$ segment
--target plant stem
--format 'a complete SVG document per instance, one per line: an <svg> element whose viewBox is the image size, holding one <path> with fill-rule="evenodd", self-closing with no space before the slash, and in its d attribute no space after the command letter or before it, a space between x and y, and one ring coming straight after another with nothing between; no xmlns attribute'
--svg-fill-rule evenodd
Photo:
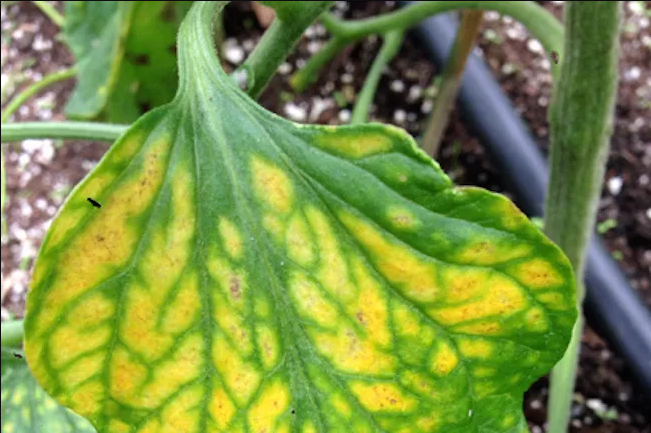
<svg viewBox="0 0 651 433"><path fill-rule="evenodd" d="M422 149L434 158L438 152L441 140L448 123L449 116L453 108L462 79L465 66L468 58L474 46L474 42L479 32L483 15L483 11L465 10L463 14L453 47L448 57L442 76L441 86L436 98L434 107L428 123L422 143Z"/></svg>
<svg viewBox="0 0 651 433"><path fill-rule="evenodd" d="M62 27L65 23L65 19L49 2L45 1L33 1L34 4L51 20L59 27Z"/></svg>
<svg viewBox="0 0 651 433"><path fill-rule="evenodd" d="M383 44L374 61L367 76L364 84L358 96L351 118L351 124L366 123L369 109L374 97L384 68L395 56L398 52L402 43L404 34L403 30L395 30L389 32L385 35Z"/></svg>
<svg viewBox="0 0 651 433"><path fill-rule="evenodd" d="M572 264L578 281L583 275L587 243L592 232L602 185L611 134L618 79L618 42L622 11L620 2L612 1L567 2L565 10L566 35L565 40L565 57L561 62L559 82L554 91L550 114L550 183L545 212L545 231L548 237L562 248ZM574 335L565 355L552 371L549 407L549 427L551 432L565 432L568 425L583 321L579 320L575 326ZM577 284L577 305L580 315L584 293L583 284Z"/></svg>
<svg viewBox="0 0 651 433"><path fill-rule="evenodd" d="M122 135L130 125L121 125L89 122L85 122L63 121L65 122L25 122L10 124L3 124L1 130L1 140L3 143L8 142L19 141L31 138L79 139L113 142Z"/></svg>
<svg viewBox="0 0 651 433"><path fill-rule="evenodd" d="M24 321L22 320L5 321L0 324L1 328L1 345L4 347L19 347L22 343L24 331L23 324Z"/></svg>
<svg viewBox="0 0 651 433"><path fill-rule="evenodd" d="M76 68L72 67L71 68L48 75L39 81L34 83L28 87L18 95L9 103L0 117L0 123L5 123L14 112L31 97L38 93L43 89L55 83L73 77L76 73Z"/></svg>
<svg viewBox="0 0 651 433"><path fill-rule="evenodd" d="M406 30L421 21L431 16L439 13L462 9L474 9L486 11L494 11L510 16L519 21L541 42L550 57L553 50L562 59L563 27L555 17L541 6L531 1L429 1L425 2L417 2L400 10L376 17L351 21L344 21L326 13L322 18L322 22L329 32L338 40L336 45L325 47L330 48L328 52L322 56L316 55L309 60L303 69L307 69L311 72L305 76L313 78L321 67L329 62L343 47L352 42L372 34L384 34L389 31L399 29ZM295 73L292 79L302 85L306 77L296 78L302 74L302 70ZM552 72L555 78L557 68L552 67ZM294 88L300 91L299 85ZM551 65L555 64L550 60Z"/></svg>
<svg viewBox="0 0 651 433"><path fill-rule="evenodd" d="M322 49L309 58L304 67L299 70L290 77L290 84L295 91L302 92L306 90L308 86L318 78L319 71L337 55L342 50L349 44L348 40L334 35Z"/></svg>
<svg viewBox="0 0 651 433"><path fill-rule="evenodd" d="M282 20L278 15L263 36L254 50L246 60L242 67L247 73L247 92L251 97L256 98L260 95L279 66L293 49L306 28L321 14L329 8L334 2L330 1L314 1L304 3L303 9L300 14L293 15L293 19Z"/></svg>

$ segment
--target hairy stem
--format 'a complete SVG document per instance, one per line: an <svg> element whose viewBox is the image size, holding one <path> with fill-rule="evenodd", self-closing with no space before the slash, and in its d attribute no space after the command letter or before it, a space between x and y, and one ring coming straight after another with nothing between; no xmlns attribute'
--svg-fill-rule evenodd
<svg viewBox="0 0 651 433"><path fill-rule="evenodd" d="M121 125L90 122L83 122L65 121L63 122L24 122L2 125L1 132L1 140L3 143L38 138L71 139L77 139L103 141L113 142L122 135L130 125Z"/></svg>
<svg viewBox="0 0 651 433"><path fill-rule="evenodd" d="M398 52L402 43L404 34L402 30L389 31L385 36L383 44L374 61L367 76L364 84L358 96L351 118L351 124L366 123L369 109L375 95L384 68L395 56Z"/></svg>
<svg viewBox="0 0 651 433"><path fill-rule="evenodd" d="M19 347L22 343L24 331L23 320L14 320L12 321L6 321L1 323L1 345L4 347Z"/></svg>
<svg viewBox="0 0 651 433"><path fill-rule="evenodd" d="M265 33L254 50L241 67L247 72L247 93L255 99L260 95L279 66L293 49L306 28L320 15L330 7L334 2L330 1L315 1L311 2L305 2L300 14L293 14L290 19L283 20L278 15Z"/></svg>
<svg viewBox="0 0 651 433"><path fill-rule="evenodd" d="M57 82L71 78L76 74L76 69L73 67L68 69L48 75L39 81L34 83L28 87L18 95L9 103L0 117L0 123L5 123L16 110L30 98L45 88Z"/></svg>
<svg viewBox="0 0 651 433"><path fill-rule="evenodd" d="M448 123L449 116L453 108L463 76L463 72L468 58L474 46L474 42L479 32L483 15L483 11L469 10L463 12L461 21L452 50L449 55L443 72L441 84L422 142L422 148L434 158L438 152L443 135Z"/></svg>
<svg viewBox="0 0 651 433"><path fill-rule="evenodd" d="M304 68L310 71L309 77L313 78L321 67L329 62L343 47L352 42L372 34L384 34L392 30L400 29L405 30L425 19L435 14L462 9L473 9L487 11L494 11L510 16L519 21L540 41L551 58L553 52L557 53L558 58L562 58L563 28L561 24L554 16L539 5L532 1L429 1L415 3L402 9L376 17L351 21L344 21L326 13L321 19L324 25L337 41L337 51L330 45L327 54L321 56L315 55L307 62ZM297 78L303 70L296 72L292 80L302 84L302 80ZM557 68L552 68L552 72L555 76ZM300 87L294 86L299 91Z"/></svg>
<svg viewBox="0 0 651 433"><path fill-rule="evenodd" d="M49 2L45 1L32 1L41 11L45 15L58 26L61 27L65 24L65 19Z"/></svg>
<svg viewBox="0 0 651 433"><path fill-rule="evenodd" d="M545 212L545 231L549 238L561 247L573 266L578 281L583 275L587 244L593 228L602 185L611 134L618 79L618 42L622 11L620 2L612 1L567 2L565 13L566 32L565 45L565 57L561 62L559 83L554 90L550 116L550 183ZM575 327L574 336L563 358L552 371L549 408L549 431L564 432L567 428L580 344L581 320ZM577 306L580 314L584 295L583 284L577 285Z"/></svg>

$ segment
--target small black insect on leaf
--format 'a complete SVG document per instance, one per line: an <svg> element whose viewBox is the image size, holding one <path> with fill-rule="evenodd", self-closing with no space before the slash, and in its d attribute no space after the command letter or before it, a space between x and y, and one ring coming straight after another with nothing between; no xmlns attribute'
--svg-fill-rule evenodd
<svg viewBox="0 0 651 433"><path fill-rule="evenodd" d="M24 357L19 353L14 352L13 355L14 357L18 359L22 359Z"/></svg>
<svg viewBox="0 0 651 433"><path fill-rule="evenodd" d="M559 56L557 52L555 51L551 51L551 56L555 64L558 64L559 60Z"/></svg>
<svg viewBox="0 0 651 433"><path fill-rule="evenodd" d="M89 197L87 199L93 206L97 208L101 208L101 206L98 202L93 199Z"/></svg>
<svg viewBox="0 0 651 433"><path fill-rule="evenodd" d="M296 412L295 409L292 409L291 412L293 416Z"/></svg>

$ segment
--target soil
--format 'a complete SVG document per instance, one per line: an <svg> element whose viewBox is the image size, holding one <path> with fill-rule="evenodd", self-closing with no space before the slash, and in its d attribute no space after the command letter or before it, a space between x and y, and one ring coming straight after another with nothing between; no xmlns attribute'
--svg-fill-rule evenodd
<svg viewBox="0 0 651 433"><path fill-rule="evenodd" d="M597 220L608 247L646 303L651 306L651 151L651 38L649 2L625 2L626 17L621 40L622 54L616 121ZM2 320L22 315L31 266L47 227L70 189L84 177L109 147L103 143L30 140L3 146L7 173L7 201L2 236ZM377 37L370 37L344 50L321 73L317 81L303 94L294 94L288 83L289 76L329 38L322 25L315 24L308 29L295 52L288 58L259 101L268 109L299 122L342 124L348 121L358 91L382 41ZM593 330L586 326L573 409L572 432L595 433L651 433L650 402L634 386L623 362ZM548 127L546 115L550 96L549 64L542 49L523 27L509 18L487 12L477 48L545 151L548 145ZM73 65L73 59L64 43L60 41L58 29L30 2L2 2L2 106L27 85L52 72ZM371 120L399 125L418 138L426 122L436 90L433 84L437 72L414 43L406 39L399 53L385 70L370 114ZM452 114L437 160L455 182L509 194L483 148L455 110ZM226 68L233 69L246 57L264 31L248 2L235 2L226 9L224 52ZM75 83L70 81L54 85L21 107L12 121L63 120L63 107ZM547 378L540 379L525 395L524 409L532 432L545 432ZM393 2L337 2L336 13L349 19L366 17L394 9ZM562 2L539 2L561 19ZM53 2L60 10L62 2Z"/></svg>

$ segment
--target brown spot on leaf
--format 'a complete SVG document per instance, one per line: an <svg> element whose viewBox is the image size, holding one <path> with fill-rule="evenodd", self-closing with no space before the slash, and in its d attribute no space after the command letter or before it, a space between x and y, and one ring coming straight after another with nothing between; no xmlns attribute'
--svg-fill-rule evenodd
<svg viewBox="0 0 651 433"><path fill-rule="evenodd" d="M240 280L237 276L233 275L231 279L229 289L232 296L235 300L239 300L241 297L241 285Z"/></svg>
<svg viewBox="0 0 651 433"><path fill-rule="evenodd" d="M356 317L359 322L363 325L366 325L366 319L363 313L364 312L359 311L356 313Z"/></svg>

